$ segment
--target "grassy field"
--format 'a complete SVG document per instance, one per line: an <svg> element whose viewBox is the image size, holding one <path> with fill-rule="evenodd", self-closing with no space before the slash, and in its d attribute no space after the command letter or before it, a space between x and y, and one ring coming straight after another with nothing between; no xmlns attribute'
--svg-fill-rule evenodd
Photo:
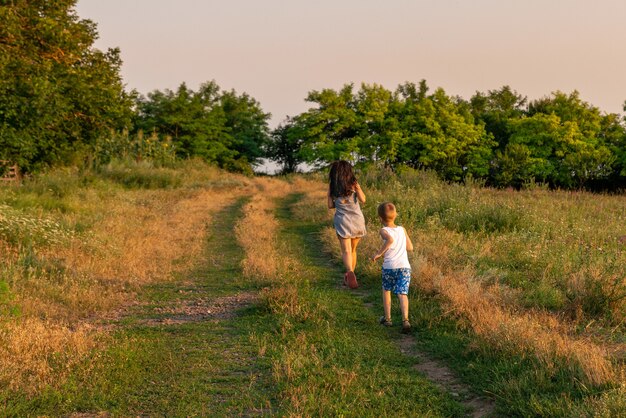
<svg viewBox="0 0 626 418"><path fill-rule="evenodd" d="M365 209L370 231L378 229L375 213L377 202L394 201L399 209L399 222L409 230L417 247L411 260L414 267L413 318L425 328L421 340L425 349L447 361L474 386L495 396L501 414L556 416L596 415L613 416L626 414L624 365L626 358L626 283L623 269L626 253L621 238L625 232L626 197L578 192L549 191L539 188L525 191L495 190L473 185L445 184L429 173L407 170L396 175L370 169L360 180L370 199ZM378 266L362 262L361 275L378 276ZM336 251L334 232L327 227L325 238L328 250ZM378 244L375 239L364 240L362 250L365 254L372 253ZM321 188L306 208L323 198ZM317 203L317 212L323 211L323 203Z"/></svg>
<svg viewBox="0 0 626 418"><path fill-rule="evenodd" d="M364 208L370 234L363 240L357 272L362 287L356 292L342 288L337 245L326 204L323 177L251 178L230 174L192 161L175 168L158 168L147 164L114 164L95 171L56 170L26 181L21 188L0 188L0 416L70 416L83 413L119 416L462 416L472 413L477 398L492 400L495 416L626 416L624 363L626 346L624 252L620 239L626 214L625 197L534 189L521 192L442 183L429 173L407 171L395 174L370 170L359 179L369 199ZM376 325L381 311L379 266L365 259L379 245L375 208L382 200L394 201L417 249L411 257L414 275L410 295L414 335L402 338L398 328L386 329ZM424 372L420 364L432 362L456 375L458 382L451 386Z"/></svg>

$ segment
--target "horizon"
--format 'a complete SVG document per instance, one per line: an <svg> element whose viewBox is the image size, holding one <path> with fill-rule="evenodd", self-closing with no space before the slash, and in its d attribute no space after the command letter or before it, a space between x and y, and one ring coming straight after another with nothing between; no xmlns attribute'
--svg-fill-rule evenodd
<svg viewBox="0 0 626 418"><path fill-rule="evenodd" d="M243 0L234 1L227 4L189 0L182 5L164 0L111 1L79 0L76 9L78 15L97 24L99 38L94 45L100 49L119 47L123 61L121 74L128 90L134 89L144 95L153 90L176 89L183 81L193 90L206 81L215 80L222 89L247 93L259 101L265 112L271 113L270 128L311 107L304 99L310 90L337 89L346 84L377 83L392 91L404 81L417 82L424 78L432 89L442 87L448 94L468 99L477 91L486 92L507 85L530 100L536 100L557 91L579 91L581 99L605 112L622 114L626 95L626 57L618 50L626 41L626 29L620 19L626 14L626 4L613 0L603 0L592 6L583 1L558 1L548 4L535 0L519 4L480 0L470 4L452 0L435 3L427 1L410 2L406 0L383 5L373 1L346 0L340 4L324 1L311 4L272 0L261 4Z"/></svg>

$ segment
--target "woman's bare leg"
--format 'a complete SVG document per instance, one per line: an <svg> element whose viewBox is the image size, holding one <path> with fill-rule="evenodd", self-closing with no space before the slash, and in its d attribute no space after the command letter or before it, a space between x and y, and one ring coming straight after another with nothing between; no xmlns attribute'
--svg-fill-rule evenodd
<svg viewBox="0 0 626 418"><path fill-rule="evenodd" d="M353 271L353 261L352 256L351 239L346 239L338 237L340 244L343 262L346 269L346 272Z"/></svg>
<svg viewBox="0 0 626 418"><path fill-rule="evenodd" d="M351 241L352 261L351 268L352 266L352 271L355 271L357 262L357 254L356 250L361 238L357 238L352 238Z"/></svg>

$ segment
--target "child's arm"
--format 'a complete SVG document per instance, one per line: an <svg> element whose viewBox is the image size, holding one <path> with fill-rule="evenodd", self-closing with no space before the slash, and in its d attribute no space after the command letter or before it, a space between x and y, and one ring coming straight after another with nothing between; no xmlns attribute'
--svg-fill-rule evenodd
<svg viewBox="0 0 626 418"><path fill-rule="evenodd" d="M365 203L366 201L366 197L360 186L357 181L354 186L355 190L356 191L358 200L362 203Z"/></svg>
<svg viewBox="0 0 626 418"><path fill-rule="evenodd" d="M384 255L386 251L390 248L394 241L390 234L385 230L381 228L380 232L380 236L384 241L384 243L380 250L373 256L372 255L372 260L375 261L379 258Z"/></svg>
<svg viewBox="0 0 626 418"><path fill-rule="evenodd" d="M413 251L414 249L412 242L405 228L403 227L405 233L406 239L406 250L409 251Z"/></svg>
<svg viewBox="0 0 626 418"><path fill-rule="evenodd" d="M335 208L334 200L332 198L330 194L330 187L327 193L327 203L328 209L332 209Z"/></svg>

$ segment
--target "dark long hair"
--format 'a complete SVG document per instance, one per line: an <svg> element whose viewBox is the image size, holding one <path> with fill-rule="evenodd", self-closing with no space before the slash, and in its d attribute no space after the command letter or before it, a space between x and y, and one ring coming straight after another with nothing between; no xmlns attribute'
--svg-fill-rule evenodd
<svg viewBox="0 0 626 418"><path fill-rule="evenodd" d="M329 179L330 193L331 197L336 198L350 195L352 192L357 180L353 172L351 164L348 161L340 160L332 163L330 167Z"/></svg>

